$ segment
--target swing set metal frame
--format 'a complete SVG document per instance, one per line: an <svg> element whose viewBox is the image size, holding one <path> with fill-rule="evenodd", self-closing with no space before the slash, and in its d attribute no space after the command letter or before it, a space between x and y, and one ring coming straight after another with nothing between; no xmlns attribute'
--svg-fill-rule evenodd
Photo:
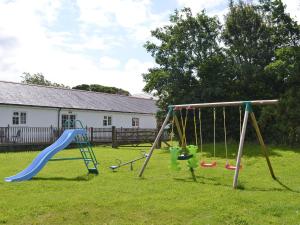
<svg viewBox="0 0 300 225"><path fill-rule="evenodd" d="M242 156L246 132L248 119L250 114L251 121L256 133L259 143L260 143L262 152L266 160L269 170L271 177L276 181L276 177L275 175L268 155L268 151L260 131L255 115L251 106L276 105L280 101L276 100L264 100L242 101L225 102L205 103L190 104L174 105L170 105L168 108L168 112L162 125L149 152L139 173L139 177L142 177L149 161L150 161L153 152L163 132L163 131L167 124L175 108L178 109L185 108L183 109L206 108L226 107L231 106L245 106L245 110L242 128L241 131L239 144L234 176L233 179L233 187L235 190L238 186L238 181L239 171L241 167L241 160ZM179 125L179 121L175 118L175 123ZM183 135L179 133L179 136Z"/></svg>

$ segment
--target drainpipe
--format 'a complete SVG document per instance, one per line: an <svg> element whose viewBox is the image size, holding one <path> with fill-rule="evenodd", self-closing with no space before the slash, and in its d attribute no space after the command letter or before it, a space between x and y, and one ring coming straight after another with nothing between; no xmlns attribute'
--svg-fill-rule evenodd
<svg viewBox="0 0 300 225"><path fill-rule="evenodd" d="M58 132L60 136L60 117L61 109L63 108L58 108L58 115L57 122Z"/></svg>

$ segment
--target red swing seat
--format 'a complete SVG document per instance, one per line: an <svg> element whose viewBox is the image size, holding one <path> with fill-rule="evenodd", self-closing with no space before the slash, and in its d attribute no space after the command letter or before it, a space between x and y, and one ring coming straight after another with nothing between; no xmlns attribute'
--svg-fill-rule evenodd
<svg viewBox="0 0 300 225"><path fill-rule="evenodd" d="M231 165L228 163L226 163L225 168L229 170L236 170L236 166L232 165ZM239 168L242 169L242 165L241 164Z"/></svg>
<svg viewBox="0 0 300 225"><path fill-rule="evenodd" d="M210 163L208 163L204 161L203 160L200 164L201 167L208 168L216 167L217 164L216 161L214 161Z"/></svg>

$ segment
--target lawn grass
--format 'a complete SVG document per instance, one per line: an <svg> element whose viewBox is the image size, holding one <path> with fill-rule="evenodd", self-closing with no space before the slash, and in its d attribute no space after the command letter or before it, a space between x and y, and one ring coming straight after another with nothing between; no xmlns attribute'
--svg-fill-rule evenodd
<svg viewBox="0 0 300 225"><path fill-rule="evenodd" d="M82 161L49 162L43 170L31 181L12 183L3 182L4 177L14 174L25 168L38 153L34 152L10 153L0 154L1 165L0 176L0 224L120 224L244 224L300 224L300 149L272 148L270 158L278 181L274 181L270 175L265 160L260 153L258 145L245 144L245 156L242 161L243 169L239 178L239 190L232 190L233 171L224 170L225 161L223 147L220 143L217 147L217 157L218 167L213 169L206 169L200 168L196 170L197 182L193 181L183 161L181 172L174 172L169 169L169 155L167 151L161 150L155 151L142 180L137 176L143 160L136 163L132 172L127 165L114 173L109 170L109 166L115 164L115 159L129 160L140 156L140 149L125 148L115 149L108 147L99 147L93 148L100 163L100 172L98 176L86 175L86 170ZM60 152L58 156L79 156L77 149ZM230 145L232 159L237 145ZM205 145L205 149L212 149L212 145Z"/></svg>

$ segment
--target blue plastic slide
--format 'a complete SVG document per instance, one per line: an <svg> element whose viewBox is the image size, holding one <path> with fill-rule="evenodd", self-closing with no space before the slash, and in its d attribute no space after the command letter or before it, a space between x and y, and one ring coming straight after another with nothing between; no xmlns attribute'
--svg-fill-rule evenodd
<svg viewBox="0 0 300 225"><path fill-rule="evenodd" d="M85 135L86 131L83 129L68 129L70 130L65 130L63 134L51 145L42 151L32 162L28 167L19 173L13 176L7 177L5 179L6 182L21 181L30 179L38 173L54 155L68 146L74 139L77 135Z"/></svg>

